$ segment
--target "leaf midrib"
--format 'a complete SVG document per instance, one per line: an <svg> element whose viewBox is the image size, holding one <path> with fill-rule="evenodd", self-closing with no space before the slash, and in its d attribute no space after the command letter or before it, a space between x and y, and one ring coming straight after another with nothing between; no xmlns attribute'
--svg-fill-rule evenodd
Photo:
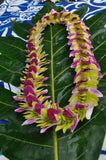
<svg viewBox="0 0 106 160"><path fill-rule="evenodd" d="M53 58L53 35L52 30L52 26L51 24L50 29L51 43L51 78L52 82L51 86L52 96L52 103L54 104L55 103L55 99L54 86L54 76L53 63L54 63ZM53 129L53 144L54 148L53 146L54 150L54 160L58 160L58 153L57 140L57 133L55 131L55 126Z"/></svg>
<svg viewBox="0 0 106 160"><path fill-rule="evenodd" d="M54 90L54 76L53 63L53 38L52 34L53 36L52 31L52 26L50 26L51 40L51 75L52 83L51 87L52 95L52 103L55 103L55 99Z"/></svg>

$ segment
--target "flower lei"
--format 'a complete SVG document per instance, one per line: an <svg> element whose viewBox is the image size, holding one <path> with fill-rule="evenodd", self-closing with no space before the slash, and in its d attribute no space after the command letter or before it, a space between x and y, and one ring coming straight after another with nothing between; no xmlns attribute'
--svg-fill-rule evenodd
<svg viewBox="0 0 106 160"><path fill-rule="evenodd" d="M62 130L64 134L68 128L73 132L77 125L79 121L81 121L85 118L90 119L94 106L98 106L98 98L103 96L101 92L97 90L98 78L102 76L99 71L100 71L100 67L97 63L93 53L89 48L93 48L89 39L90 34L86 31L88 28L80 19L77 14L72 14L65 10L60 12L56 12L53 8L50 13L48 13L41 18L33 27L30 31L26 47L27 47L26 53L27 53L26 60L27 64L26 64L24 72L25 76L21 80L22 84L20 86L22 92L13 98L19 101L20 108L15 109L16 112L23 112L25 119L26 119L22 125L32 124L33 123L37 123L37 126L41 126L41 133L43 133L49 128L56 125L55 131ZM44 50L42 51L43 46L41 43L43 39L42 36L42 32L47 25L53 24L57 24L57 23L66 25L68 32L68 43L71 51L69 56L73 56L74 58L72 65L71 63L71 68L75 68L76 74L74 81L76 85L72 92L72 95L69 100L69 104L62 109L57 103L53 103L48 99L51 97L45 95L48 91L47 89L43 90L43 86L45 86L45 82L49 77L44 77L43 72L47 71L47 65L48 63L46 59L47 55Z"/></svg>

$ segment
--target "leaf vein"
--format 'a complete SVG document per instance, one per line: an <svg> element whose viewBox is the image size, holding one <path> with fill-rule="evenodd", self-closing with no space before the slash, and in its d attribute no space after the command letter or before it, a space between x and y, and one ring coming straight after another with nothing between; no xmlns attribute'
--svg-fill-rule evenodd
<svg viewBox="0 0 106 160"><path fill-rule="evenodd" d="M104 54L100 59L98 62L99 62L104 58L106 57L106 54Z"/></svg>
<svg viewBox="0 0 106 160"><path fill-rule="evenodd" d="M1 101L0 102L0 103L5 105L8 106L13 107L13 105L8 104Z"/></svg>
<svg viewBox="0 0 106 160"><path fill-rule="evenodd" d="M93 52L95 51L100 47L106 42L106 40L103 42L94 49Z"/></svg>
<svg viewBox="0 0 106 160"><path fill-rule="evenodd" d="M66 45L64 45L57 50L54 54L54 56L61 50L66 46L67 46L67 43L64 44Z"/></svg>
<svg viewBox="0 0 106 160"><path fill-rule="evenodd" d="M51 145L45 145L32 142L24 140L14 137L8 135L3 133L0 133L1 136L7 137L14 140L24 143L33 145L38 146L39 146L43 147L41 146L46 147L53 148L53 146Z"/></svg>
<svg viewBox="0 0 106 160"><path fill-rule="evenodd" d="M49 40L44 39L43 41L51 43L51 41Z"/></svg>
<svg viewBox="0 0 106 160"><path fill-rule="evenodd" d="M14 73L18 73L16 74L24 75L20 72L13 71L1 65L0 66L2 68L3 68L9 72Z"/></svg>
<svg viewBox="0 0 106 160"><path fill-rule="evenodd" d="M66 68L57 75L54 79L54 80L58 78L59 76L70 68L70 66L69 66Z"/></svg>
<svg viewBox="0 0 106 160"><path fill-rule="evenodd" d="M98 17L96 21L93 22L95 23L93 23L88 27L90 28L97 22L101 19L101 17L102 17L104 16L100 16L99 19Z"/></svg>
<svg viewBox="0 0 106 160"><path fill-rule="evenodd" d="M58 34L65 29L63 28L57 32L53 37L54 38L55 38L57 34Z"/></svg>
<svg viewBox="0 0 106 160"><path fill-rule="evenodd" d="M23 52L24 51L26 51L24 49L20 48L9 43L3 41L3 43L14 48L18 49Z"/></svg>

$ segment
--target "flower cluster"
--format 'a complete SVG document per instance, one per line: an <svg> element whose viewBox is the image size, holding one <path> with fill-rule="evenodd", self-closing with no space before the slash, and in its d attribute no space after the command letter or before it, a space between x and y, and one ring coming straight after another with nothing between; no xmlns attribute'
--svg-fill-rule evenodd
<svg viewBox="0 0 106 160"><path fill-rule="evenodd" d="M25 75L21 80L22 84L20 85L21 91L18 95L14 97L14 99L20 101L19 106L21 107L15 110L17 112L23 112L26 121L21 125L25 125L35 123L42 128L40 133L43 133L52 126L56 125L56 131L62 129L64 134L68 128L71 132L75 129L79 121L81 121L85 118L90 119L94 106L98 106L98 97L102 97L102 93L97 90L98 78L102 76L99 71L100 71L100 67L97 63L91 50L92 46L88 36L90 36L86 29L89 29L85 25L76 14L72 14L67 11L56 12L53 8L50 13L48 13L41 18L33 27L30 31L30 35L28 36L27 47L26 54L27 52L26 60L26 64L25 68L23 72ZM49 77L45 77L43 73L47 70L48 63L46 58L47 54L42 50L43 46L41 43L43 39L42 36L42 32L47 25L54 24L58 24L65 24L68 32L68 44L70 47L70 53L69 57L72 56L74 57L73 62L71 65L71 68L75 68L76 74L74 79L75 87L72 92L72 95L69 100L69 104L63 108L56 103L52 103L49 99L51 97L44 95L49 91L43 87L46 86L46 81Z"/></svg>

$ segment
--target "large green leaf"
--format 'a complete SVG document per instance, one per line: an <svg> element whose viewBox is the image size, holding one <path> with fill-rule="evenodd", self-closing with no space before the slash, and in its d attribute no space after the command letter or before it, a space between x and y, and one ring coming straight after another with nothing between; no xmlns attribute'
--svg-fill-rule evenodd
<svg viewBox="0 0 106 160"><path fill-rule="evenodd" d="M17 102L14 101L12 97L14 94L7 90L0 88L0 108L1 110L0 115L0 119L4 119L9 121L9 124L0 124L0 152L7 156L11 160L15 159L16 160L58 160L54 156L54 152L57 152L55 146L57 140L59 160L97 160L99 156L101 149L106 129L105 120L106 122L106 99L100 99L99 106L95 108L92 117L89 121L86 120L78 125L74 133L67 132L64 136L61 131L54 135L54 129L49 129L45 134L40 134L40 129L35 127L37 125L21 126L21 125L24 120L21 114L13 112L17 105ZM69 58L69 48L67 44L67 34L65 26L56 24L46 27L44 34L44 39L43 41L44 45L43 49L48 53L48 61L51 63L48 65L48 69L45 73L50 77L47 82L48 86L49 94L53 99L53 94L55 102L59 103L62 108L67 104L68 100L71 95L71 91L73 87L73 78L75 74L74 70L70 68L70 64L72 63L72 59ZM25 46L25 42L16 38L10 37L0 39L1 43L0 49L2 61L0 59L0 64L5 67L7 72L3 74L3 70L1 74L2 80L9 82L16 85L19 84L19 79L17 83L17 74L13 74L8 71L8 69L15 72L18 71L19 73L24 65L25 57L24 52ZM105 95L106 91L105 90L106 86L105 81L106 81L104 61L106 50L104 46L105 44L105 28L104 30L94 31L94 34L91 36L91 40L94 46L93 50L97 59L101 66L103 77L100 81L99 88ZM38 13L38 17L33 18L33 23L43 16L41 15L51 10L54 6L49 5L44 9L44 13L42 11ZM17 35L21 36L25 39L26 32L22 31L25 35L20 32L17 28L23 26L14 22L14 31L16 31ZM3 59L6 59L6 63L2 63ZM3 48L4 43L6 44L6 48ZM20 62L22 65L18 67ZM14 77L14 82L13 80L9 81ZM18 52L20 56L17 56Z"/></svg>
<svg viewBox="0 0 106 160"><path fill-rule="evenodd" d="M98 86L99 90L103 93L104 96L106 96L106 64L105 66L106 60L106 28L102 29L99 29L101 30L95 31L95 32L90 38L92 42L92 44L94 47L92 51L94 52L95 56L95 57L97 61L101 67L101 72L103 76L100 80L99 82L100 82Z"/></svg>
<svg viewBox="0 0 106 160"><path fill-rule="evenodd" d="M51 62L48 66L48 70L45 73L46 76L47 74L49 78L47 82L48 83L48 87L49 92L48 92L51 97L52 97L52 87L54 83L54 88L55 92L54 94L55 98L55 102L59 103L61 107L64 107L68 102L69 97L70 99L71 92L73 85L74 72L70 67L71 62L72 64L72 59L69 59L69 54L70 52L69 47L67 44L67 34L65 26L57 24L58 25L52 25L47 27L44 32L44 42L43 40L44 47L43 49L49 54L47 58ZM64 42L63 40L64 38Z"/></svg>
<svg viewBox="0 0 106 160"><path fill-rule="evenodd" d="M89 28L89 32L90 34L94 34L96 30L97 32L99 29L103 29L105 24L106 24L106 10L104 10L102 11L90 18L85 21L85 23Z"/></svg>
<svg viewBox="0 0 106 160"><path fill-rule="evenodd" d="M28 23L21 23L13 21L11 21L11 26L13 31L19 36L25 39L27 39L27 35L29 35L29 31L32 27L32 25Z"/></svg>
<svg viewBox="0 0 106 160"><path fill-rule="evenodd" d="M44 16L45 14L50 12L51 10L52 9L53 9L59 12L63 10L64 10L64 8L60 6L58 7L54 5L54 4L50 2L46 2L46 3L42 9L33 17L32 16L32 21L31 19L32 23L35 23L42 18L43 14Z"/></svg>
<svg viewBox="0 0 106 160"><path fill-rule="evenodd" d="M23 120L22 115L20 115L14 112L15 109L17 105L15 101L14 101L12 97L14 94L9 91L4 89L5 88L0 88L0 119L4 119L9 121L9 124L5 125L6 124L0 124L0 153L2 153L8 157L11 160L15 159L16 160L34 160L32 159L41 160L39 159L45 160L43 159L51 160L49 159L53 160L53 151L52 136L52 132L48 132L45 134L40 134L39 128L35 128L37 127L35 125L27 126L22 127L21 125ZM41 155L42 152L42 157Z"/></svg>
<svg viewBox="0 0 106 160"><path fill-rule="evenodd" d="M0 37L0 79L13 84L17 86L19 85L20 81L20 76L22 76L22 67L24 66L25 60L25 45L26 43L22 40L18 38L12 37Z"/></svg>
<svg viewBox="0 0 106 160"><path fill-rule="evenodd" d="M0 152L7 156L10 160L16 159L17 160L34 160L32 159L39 160L53 160L53 138L52 129L48 130L45 134L40 134L39 132L40 130L34 125L26 126L22 127L21 124L23 121L22 115L20 115L14 112L14 108L15 109L17 104L12 99L13 94L9 91L4 89L5 88L1 88L0 91L1 100L0 101L0 106L1 110L0 115L1 119L9 120L9 124L1 124L0 127ZM104 129L106 126L102 125L105 123L106 119L103 118L106 117L105 107L106 103L106 101L102 100L98 109L96 108L94 113L90 121L86 121L77 128L75 132L71 134L67 133L66 135L62 135L61 133L58 133L58 137L57 142L58 142L59 160L65 160L63 159L70 160L84 160L82 159L89 160L97 160L99 155L102 144L104 137L105 134ZM2 95L3 92L3 97Z"/></svg>
<svg viewBox="0 0 106 160"><path fill-rule="evenodd" d="M73 12L76 14L80 16L79 17L82 19L86 13L88 9L88 5L87 4L77 10Z"/></svg>

